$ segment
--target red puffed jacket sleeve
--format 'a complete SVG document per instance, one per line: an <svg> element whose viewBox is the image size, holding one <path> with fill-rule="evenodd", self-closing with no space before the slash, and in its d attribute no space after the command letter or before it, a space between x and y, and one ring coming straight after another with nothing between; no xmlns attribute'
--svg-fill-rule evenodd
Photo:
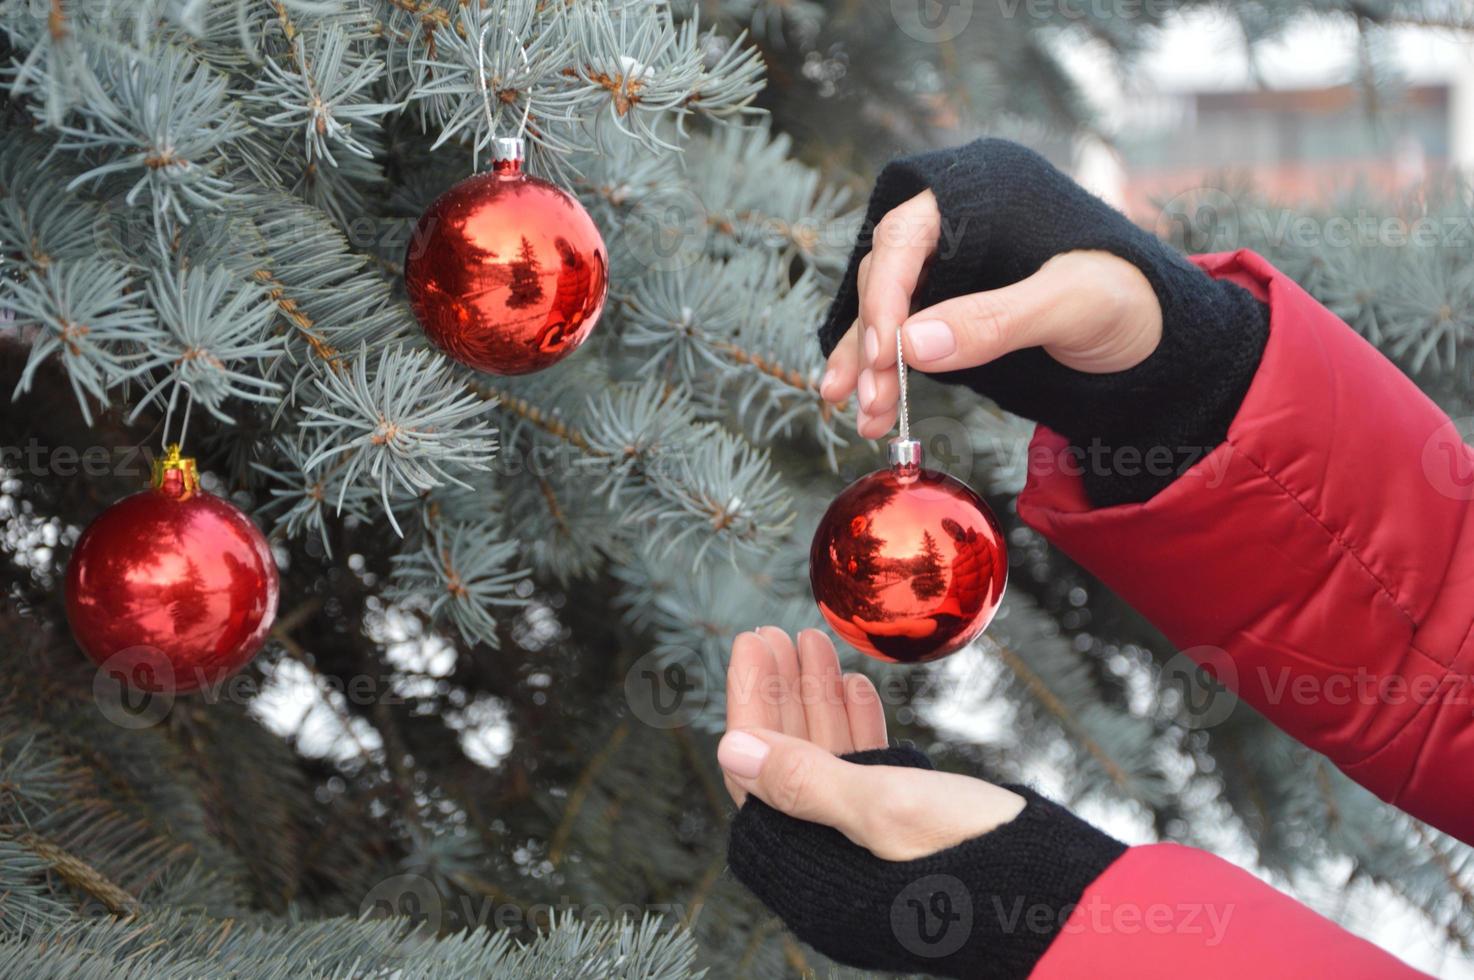
<svg viewBox="0 0 1474 980"><path fill-rule="evenodd" d="M1065 440L1041 427L1031 448L1029 480L1018 504L1021 517L1088 569L1251 705L1381 798L1467 842L1474 842L1474 610L1474 455L1446 415L1377 351L1264 259L1244 251L1195 259L1207 273L1242 284L1270 305L1270 334L1259 370L1224 442L1147 503L1095 509L1083 495L1077 458L1064 454ZM1190 966L1196 976L1388 976L1408 968L1244 873L1203 852L1169 844L1131 849L1096 880L1036 971L1036 976L1075 976L1090 961L1095 975L1151 976ZM1105 908L1214 904L1228 914L1220 941L1210 946L1203 932L1113 928L1091 918L1090 903Z"/></svg>

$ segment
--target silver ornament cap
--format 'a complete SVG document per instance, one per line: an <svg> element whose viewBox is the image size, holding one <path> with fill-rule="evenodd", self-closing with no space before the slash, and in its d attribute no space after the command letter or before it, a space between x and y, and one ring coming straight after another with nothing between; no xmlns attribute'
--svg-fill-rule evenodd
<svg viewBox="0 0 1474 980"><path fill-rule="evenodd" d="M891 441L888 446L888 457L891 468L901 477L914 477L919 473L923 460L923 447L919 441L908 438L898 438Z"/></svg>

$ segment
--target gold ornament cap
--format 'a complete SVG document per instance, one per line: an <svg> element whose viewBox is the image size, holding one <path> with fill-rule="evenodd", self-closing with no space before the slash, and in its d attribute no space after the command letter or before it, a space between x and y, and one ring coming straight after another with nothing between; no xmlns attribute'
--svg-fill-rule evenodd
<svg viewBox="0 0 1474 980"><path fill-rule="evenodd" d="M199 480L195 458L182 456L180 444L175 443L169 445L164 456L153 461L151 483L152 487L175 499L184 500L199 490Z"/></svg>

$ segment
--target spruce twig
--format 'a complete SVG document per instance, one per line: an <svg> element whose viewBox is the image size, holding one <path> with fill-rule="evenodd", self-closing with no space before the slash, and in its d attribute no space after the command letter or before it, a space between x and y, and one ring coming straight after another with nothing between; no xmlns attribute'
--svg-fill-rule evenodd
<svg viewBox="0 0 1474 980"><path fill-rule="evenodd" d="M118 915L134 915L141 909L139 901L131 894L110 880L106 875L78 856L36 834L21 834L19 839L40 858L48 863L55 872L70 885L98 900L111 912Z"/></svg>

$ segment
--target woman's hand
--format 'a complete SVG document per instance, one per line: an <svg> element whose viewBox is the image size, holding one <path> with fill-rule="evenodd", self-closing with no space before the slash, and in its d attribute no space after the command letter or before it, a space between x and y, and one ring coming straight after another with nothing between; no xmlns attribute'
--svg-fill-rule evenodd
<svg viewBox="0 0 1474 980"><path fill-rule="evenodd" d="M799 633L797 646L782 629L767 627L735 638L727 678L727 731L717 751L729 792L740 807L750 793L791 817L833 827L880 859L897 862L922 857L989 832L1017 816L1026 803L1020 795L978 779L925 769L853 764L838 756L888 746L883 706L873 685L861 674L842 675L835 648L826 635L814 629Z"/></svg>
<svg viewBox="0 0 1474 980"><path fill-rule="evenodd" d="M978 779L935 771L924 754L909 746L887 746L883 709L875 688L861 674L842 675L833 645L825 635L812 629L799 634L796 646L782 630L766 627L737 637L728 671L728 730L717 750L729 791L741 808L732 820L727 863L733 873L801 939L838 962L866 969L954 977L1027 977L1090 885L1126 848L1025 786L1000 787ZM1042 924L1025 928L993 910L1025 909Z"/></svg>
<svg viewBox="0 0 1474 980"><path fill-rule="evenodd" d="M1118 372L1138 365L1155 350L1162 337L1162 309L1146 276L1132 263L1105 251L1067 251L1056 255L1029 277L1003 288L960 296L911 314L912 299L945 237L936 198L928 189L887 212L874 229L872 249L858 267L859 316L833 350L820 388L823 398L839 405L858 389L858 432L865 438L881 438L895 423L897 406L896 331L900 328L908 366L927 372L951 371L985 364L1013 351L1038 346L1063 365L1092 375Z"/></svg>

